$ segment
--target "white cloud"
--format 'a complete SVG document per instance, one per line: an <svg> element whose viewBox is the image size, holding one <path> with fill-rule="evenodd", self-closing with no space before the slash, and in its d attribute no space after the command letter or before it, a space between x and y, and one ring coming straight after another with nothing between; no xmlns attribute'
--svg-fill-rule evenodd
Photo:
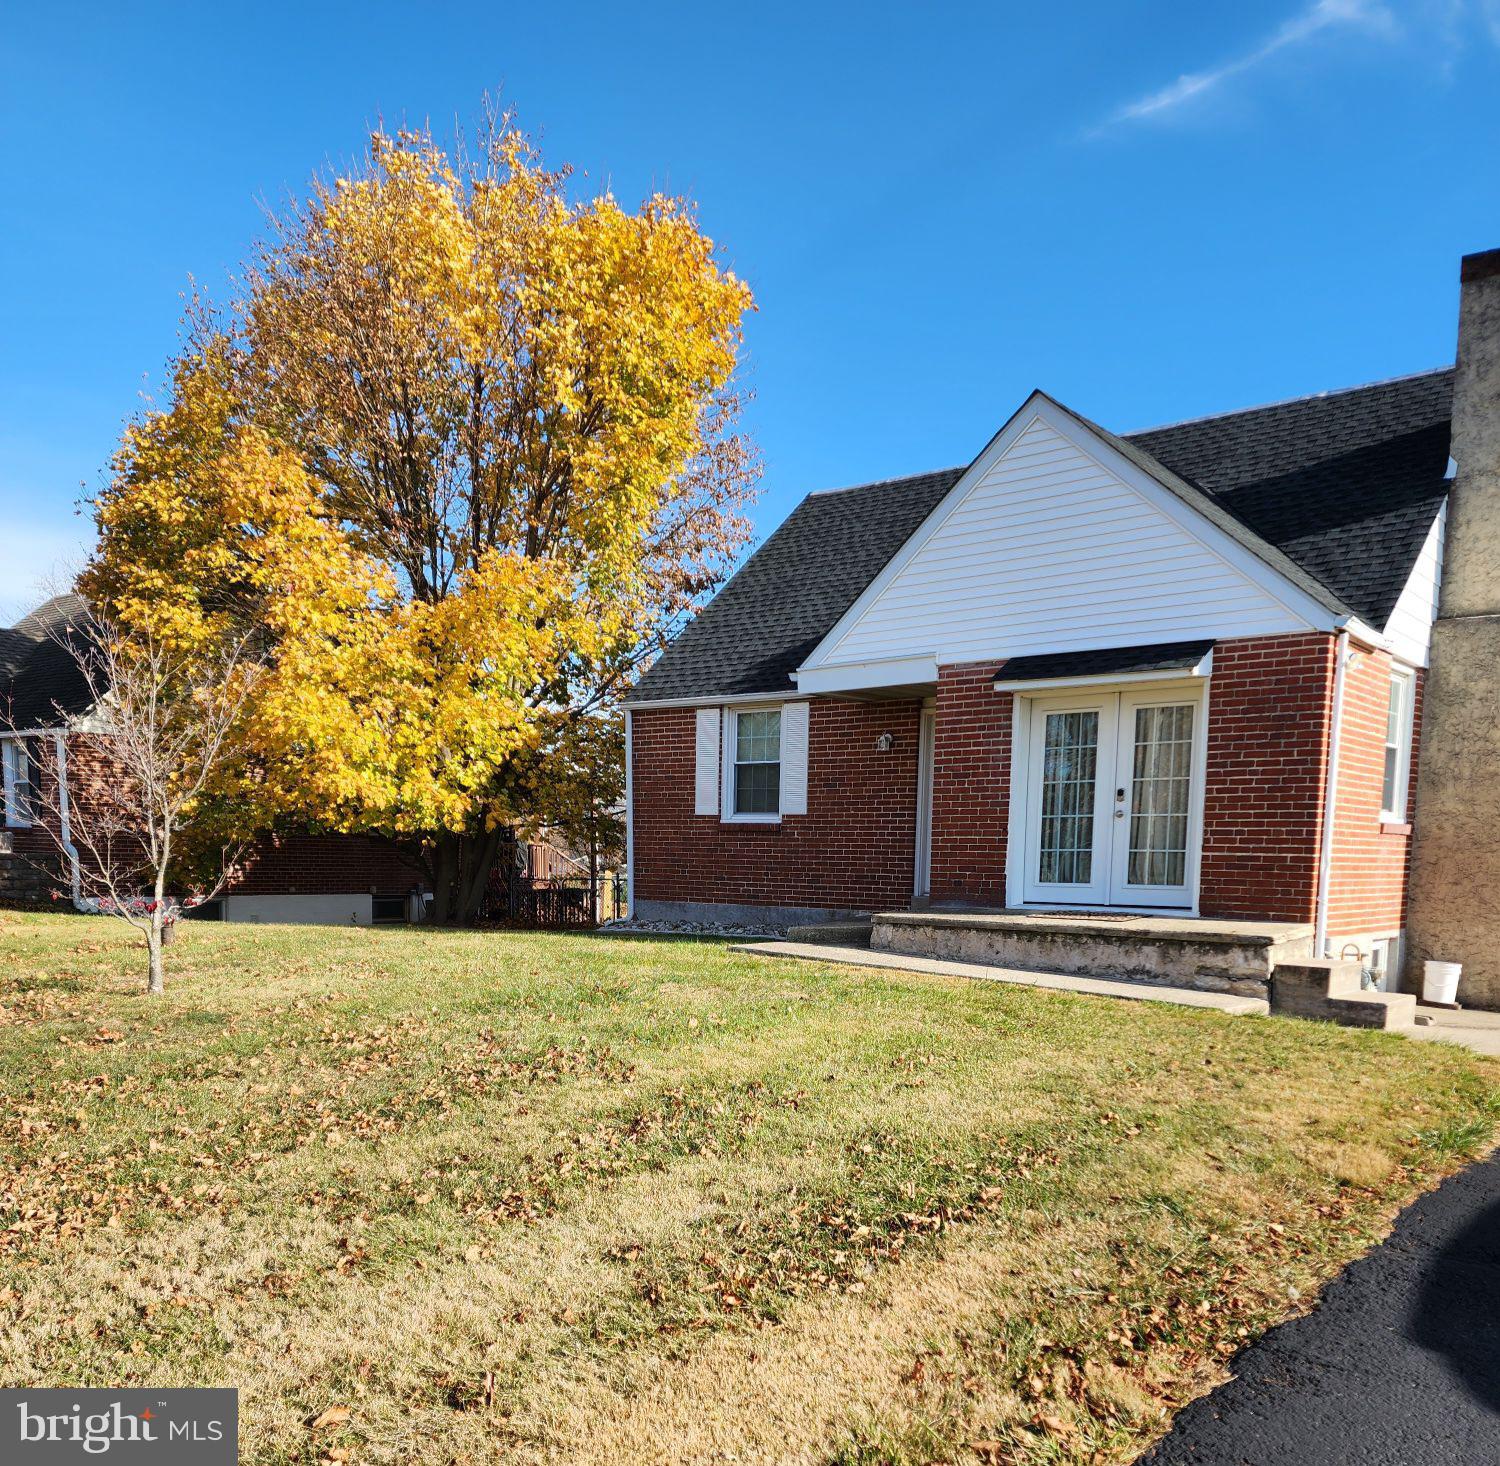
<svg viewBox="0 0 1500 1466"><path fill-rule="evenodd" d="M1310 7L1282 24L1269 38L1251 50L1208 70L1180 75L1175 81L1117 109L1104 127L1163 116L1193 99L1212 91L1229 79L1256 68L1278 54L1325 33L1341 29L1394 36L1398 29L1394 14L1379 0L1316 0ZM1485 0L1496 12L1495 18L1500 20L1500 0Z"/></svg>

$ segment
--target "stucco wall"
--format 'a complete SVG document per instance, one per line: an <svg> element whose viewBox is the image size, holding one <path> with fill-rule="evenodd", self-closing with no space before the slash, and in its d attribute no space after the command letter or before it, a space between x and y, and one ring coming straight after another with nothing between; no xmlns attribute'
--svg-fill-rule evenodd
<svg viewBox="0 0 1500 1466"><path fill-rule="evenodd" d="M1459 1000L1475 1006L1500 1007L1500 250L1464 259L1452 449L1459 471L1450 496L1443 579L1426 688L1421 777L1416 797L1409 915L1407 986L1420 984L1421 963L1430 957L1463 962Z"/></svg>

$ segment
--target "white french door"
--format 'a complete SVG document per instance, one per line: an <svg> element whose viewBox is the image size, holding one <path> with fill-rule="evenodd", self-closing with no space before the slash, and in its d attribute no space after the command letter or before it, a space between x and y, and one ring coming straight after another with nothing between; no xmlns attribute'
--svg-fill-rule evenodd
<svg viewBox="0 0 1500 1466"><path fill-rule="evenodd" d="M1025 784L1025 850L1024 901L1062 905L1191 908L1201 805L1201 699L1195 694L1124 691L1066 695L1031 701Z"/></svg>

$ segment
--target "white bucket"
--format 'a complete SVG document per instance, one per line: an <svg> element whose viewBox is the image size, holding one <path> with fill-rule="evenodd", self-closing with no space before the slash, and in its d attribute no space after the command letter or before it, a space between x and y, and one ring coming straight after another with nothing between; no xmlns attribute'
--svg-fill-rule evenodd
<svg viewBox="0 0 1500 1466"><path fill-rule="evenodd" d="M1456 1000L1457 989L1462 969L1461 964L1454 962L1429 960L1424 963L1423 1001L1430 1004L1453 1005Z"/></svg>

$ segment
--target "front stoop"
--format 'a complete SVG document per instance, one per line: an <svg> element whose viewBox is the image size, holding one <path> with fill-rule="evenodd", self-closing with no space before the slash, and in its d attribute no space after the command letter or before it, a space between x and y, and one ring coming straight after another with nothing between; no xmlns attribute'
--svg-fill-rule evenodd
<svg viewBox="0 0 1500 1466"><path fill-rule="evenodd" d="M1320 1020L1353 1027L1389 1030L1411 1030L1416 1016L1416 997L1411 994L1363 990L1360 963L1327 959L1310 959L1276 965L1271 984L1271 1014Z"/></svg>
<svg viewBox="0 0 1500 1466"><path fill-rule="evenodd" d="M879 951L1021 969L1164 984L1266 999L1272 970L1280 964L1309 957L1313 949L1313 927L1303 924L1216 921L1196 918L1105 913L1051 913L1027 911L969 912L883 912L874 917L872 947Z"/></svg>

